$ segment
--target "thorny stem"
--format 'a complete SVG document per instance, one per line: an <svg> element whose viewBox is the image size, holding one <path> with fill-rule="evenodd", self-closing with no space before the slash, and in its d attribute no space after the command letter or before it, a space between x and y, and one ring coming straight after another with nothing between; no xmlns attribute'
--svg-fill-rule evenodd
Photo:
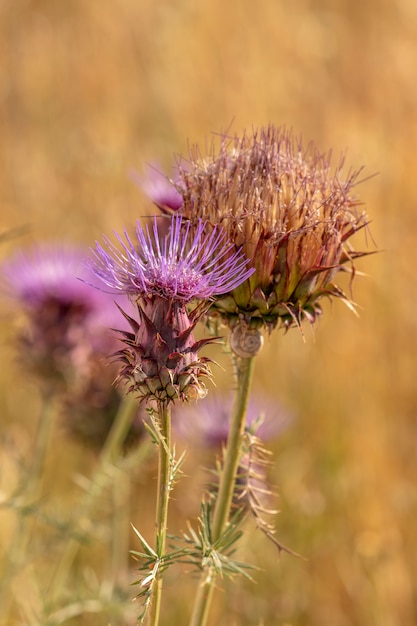
<svg viewBox="0 0 417 626"><path fill-rule="evenodd" d="M241 441L245 426L246 414L254 367L254 357L237 359L237 386L225 456L224 464L220 480L219 488L214 511L212 529L212 543L216 542L222 534L229 519L241 449ZM208 577L204 572L198 589L191 619L190 626L205 626L208 616L215 583L215 575L211 572Z"/></svg>
<svg viewBox="0 0 417 626"><path fill-rule="evenodd" d="M100 456L99 466L92 481L91 489L87 492L79 510L78 515L81 530L96 499L100 494L106 482L106 473L109 469L109 465L115 462L120 455L121 450L127 434L131 425L134 414L137 408L137 403L128 396L121 403L111 430L103 447ZM52 581L52 586L48 595L53 604L57 599L66 582L68 576L73 562L79 548L80 542L76 535L69 539L58 563Z"/></svg>
<svg viewBox="0 0 417 626"><path fill-rule="evenodd" d="M158 404L159 423L161 431L161 437L159 441L159 454L158 477L156 518L156 550L159 560L163 558L165 552L167 529L169 495L172 488L171 463L172 459L171 444L171 409L164 401ZM152 596L148 623L152 626L158 626L161 605L162 587L163 580L160 568L155 575L155 581L152 590Z"/></svg>

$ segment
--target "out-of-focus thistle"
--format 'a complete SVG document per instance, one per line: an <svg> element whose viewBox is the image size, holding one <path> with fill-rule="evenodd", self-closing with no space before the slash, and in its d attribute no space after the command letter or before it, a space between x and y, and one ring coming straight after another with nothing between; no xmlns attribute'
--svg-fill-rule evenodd
<svg viewBox="0 0 417 626"><path fill-rule="evenodd" d="M174 215L170 220L170 232L162 238L158 228L158 218L154 218L152 230L137 223L135 242L124 232L125 239L116 234L122 250L105 238L105 248L97 243L94 255L87 263L88 268L109 287L117 292L127 294L137 307L138 321L125 314L133 332L121 332L125 348L115 355L123 362L119 378L127 382L129 391L134 392L138 398L167 403L176 399L189 400L206 395L204 379L210 376L209 359L198 355L199 349L215 340L211 338L196 341L193 333L196 325L209 306L213 298L233 290L253 273L253 269L249 269L246 257L228 241L222 229L196 219L194 228L180 216ZM190 301L198 301L194 308L189 307Z"/></svg>
<svg viewBox="0 0 417 626"><path fill-rule="evenodd" d="M82 248L55 243L39 245L27 251L22 251L1 265L1 274L4 281L4 290L20 308L25 318L17 337L19 358L23 366L34 374L47 394L54 393L59 395L64 428L69 434L90 447L100 451L108 436L121 402L121 393L112 385L116 375L115 366L104 359L117 349L118 341L108 329L120 321L120 315L114 305L114 299L102 291L94 289L80 279L92 281L82 264L86 254ZM129 443L136 441L143 433L142 423L139 418L133 422L127 438Z"/></svg>
<svg viewBox="0 0 417 626"><path fill-rule="evenodd" d="M93 289L78 278L87 276L82 264L85 253L79 248L55 244L38 246L26 252L20 252L1 266L1 273L5 283L4 290L20 307L25 315L27 322L19 337L20 354L26 365L47 381L60 380L68 384L77 379L89 378L98 356L103 357L114 349L114 341L108 329L115 320L113 300L105 293ZM92 361L92 354L96 355Z"/></svg>
<svg viewBox="0 0 417 626"><path fill-rule="evenodd" d="M351 300L334 281L335 275L347 266L354 275L354 259L365 254L352 249L349 239L368 223L366 215L358 210L359 202L351 193L357 183L360 170L343 173L343 159L331 169L331 153L322 153L311 143L305 145L286 129L269 126L239 137L221 137L219 149L213 148L208 156L201 155L197 147L191 150L189 159L179 159L179 173L176 186L183 199L179 213L194 223L201 219L223 227L229 240L244 252L256 269L247 281L227 293L215 298L209 314L219 314L230 327L240 321L245 328L274 327L280 322L285 328L300 324L304 317L313 324L321 310L320 301L324 296L340 298L352 307Z"/></svg>
<svg viewBox="0 0 417 626"><path fill-rule="evenodd" d="M140 176L134 173L132 177L147 195L162 212L176 211L181 208L183 201L182 194L177 190L178 176L171 180L160 171L159 166L156 164L150 167L150 173L145 176Z"/></svg>

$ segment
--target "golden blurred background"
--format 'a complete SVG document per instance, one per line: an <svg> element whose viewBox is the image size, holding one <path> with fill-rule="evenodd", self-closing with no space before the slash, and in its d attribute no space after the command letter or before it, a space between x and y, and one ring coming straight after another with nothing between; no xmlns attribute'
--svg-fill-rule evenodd
<svg viewBox="0 0 417 626"><path fill-rule="evenodd" d="M417 623L417 388L415 374L417 327L414 314L417 202L417 4L411 0L295 0L285 2L277 0L157 0L3 0L0 4L0 233L24 229L1 243L0 259L34 242L49 240L88 244L152 211L151 203L131 179L133 170L143 173L146 163L158 162L169 173L174 153L185 153L189 142L204 146L214 133L231 128L233 133L270 123L287 126L337 156L347 149L347 162L355 168L365 165L364 176L376 175L356 188L370 216L372 236L357 245L378 253L358 261L358 269L367 274L356 279L353 293L361 316L355 317L339 302L327 305L314 336L306 327L304 343L298 331L272 333L257 363L255 388L287 406L295 418L274 445L274 469L270 472L279 492L278 536L282 542L303 555L305 560L277 554L263 536L249 532L243 556L257 563L256 583L223 584L217 595L211 623L221 626L411 626ZM3 306L0 312L2 432L29 454L39 403L36 389L14 358L12 317ZM59 511L69 506L74 474L87 472L92 462L58 430L48 457L48 488ZM183 575L167 580L163 624L185 624L197 582ZM144 510L153 510L154 470L147 488L140 479L133 523L138 526ZM31 593L30 571L18 580L30 613L16 611L14 624L29 624L27 615L40 609ZM2 553L13 530L13 517L0 514ZM179 516L191 478L184 477L173 505L173 516ZM109 624L101 615L88 614L64 621L68 624ZM3 447L0 472L13 482L10 465Z"/></svg>

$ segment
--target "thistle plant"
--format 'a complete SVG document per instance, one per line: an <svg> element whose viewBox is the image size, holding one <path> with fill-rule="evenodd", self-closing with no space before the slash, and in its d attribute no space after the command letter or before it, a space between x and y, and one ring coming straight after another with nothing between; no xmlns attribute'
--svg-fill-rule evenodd
<svg viewBox="0 0 417 626"><path fill-rule="evenodd" d="M120 394L112 384L116 374L115 366L105 362L105 358L116 350L118 343L109 329L119 321L119 316L114 306L115 299L85 283L92 278L82 265L87 253L84 249L67 244L57 243L38 245L18 253L2 264L1 271L5 293L22 314L22 322L16 336L17 356L23 368L35 376L44 394L56 396L60 402L63 426L67 432L90 447L100 450L108 435L122 399ZM139 438L142 430L140 422L134 422L129 435L131 442Z"/></svg>
<svg viewBox="0 0 417 626"><path fill-rule="evenodd" d="M260 442L283 428L281 413L259 425L259 411L251 391L256 357L263 346L264 336L278 329L302 328L304 321L314 325L321 314L323 298L341 300L355 311L350 288L346 294L337 280L342 272L355 276L355 260L364 254L352 246L353 235L368 224L354 191L361 171L345 170L342 158L332 167L330 153L323 153L285 129L271 126L235 137L222 136L205 156L195 146L186 159L179 156L173 181L156 172L141 184L159 211L145 227L138 222L133 237L126 231L97 243L88 260L81 265L79 252L57 248L17 258L2 268L7 289L24 310L27 319L19 337L20 357L43 384L45 398L51 391L61 398L68 424L85 435L88 414L96 427L104 415L107 429L100 441L99 469L78 512L80 534L89 529L91 510L115 462L143 410L147 412L145 427L158 450L158 477L154 537L150 539L134 528L140 547L132 553L139 563L138 596L141 600L140 624L159 625L164 574L173 563L187 563L202 572L189 626L206 625L216 584L224 574L248 576L247 566L235 560L233 551L249 511L259 529L283 551L267 518L269 490L266 472L269 456ZM181 473L182 455L177 457L171 430L172 410L182 438L186 429L180 421L191 420L190 438L200 430L206 446L223 446L212 486L204 496L197 528L191 522L182 537L168 539L168 514L170 495ZM221 341L222 327L229 334L225 350L230 354L234 375L234 396L214 405L205 399L212 376L210 359L201 353L205 347ZM74 532L56 565L51 594L45 603L48 621L62 615L57 598L65 583L80 542ZM113 540L113 564L117 570L126 551L126 534L122 541ZM112 527L116 536L126 524L126 510ZM190 417L189 408L197 400L198 417ZM197 338L197 326L205 327L208 337ZM113 493L118 507L119 484ZM117 417L107 420L117 407ZM128 396L121 401L122 389Z"/></svg>
<svg viewBox="0 0 417 626"><path fill-rule="evenodd" d="M159 450L155 548L136 529L143 551L138 555L143 557L148 572L140 582L144 601L144 609L140 619L144 621L149 607L149 624L156 625L159 621L163 572L170 563L166 550L167 523L169 495L180 469L181 458L177 460L171 442L171 405L177 401L189 401L204 397L207 393L206 382L211 376L208 358L199 356L200 349L216 340L212 337L197 341L194 336L196 324L208 310L213 298L234 289L252 273L243 254L227 241L223 231L200 220L192 231L190 222L175 214L171 219L168 235L164 226L162 236L158 228L158 219L154 217L152 229L137 223L135 241L125 231L124 236L116 235L120 248L105 237L105 247L97 243L93 256L87 263L90 270L112 291L128 295L137 308L137 320L123 311L131 330L120 332L124 347L114 356L122 363L118 380L126 383L128 392L133 393L139 401L148 403L151 422L150 433Z"/></svg>
<svg viewBox="0 0 417 626"><path fill-rule="evenodd" d="M324 297L336 297L351 305L351 300L334 281L336 274L347 267L352 270L354 260L365 253L353 250L349 239L368 223L365 213L358 210L361 202L351 193L359 181L361 169L344 172L344 159L340 158L335 168L331 166L332 154L322 152L312 143L305 144L284 128L270 126L239 137L221 137L218 151L214 144L209 155L202 155L196 145L187 158L178 157L178 177L171 182L184 199L181 206L164 204L164 210L175 210L192 221L202 219L223 227L229 239L252 261L255 271L246 282L216 300L209 314L219 313L229 325L242 320L251 327L264 326L272 330L278 323L288 327L305 319L313 323L321 311L320 301ZM156 195L150 196L158 206Z"/></svg>
<svg viewBox="0 0 417 626"><path fill-rule="evenodd" d="M233 496L244 437L245 418L251 386L254 359L262 347L264 329L270 332L277 327L300 327L304 319L313 324L322 312L322 298L339 298L355 311L354 303L336 282L338 272L349 271L352 280L355 274L354 260L366 253L355 250L350 243L352 236L367 225L367 218L352 190L358 183L361 170L344 172L344 158L332 168L331 153L321 153L313 143L305 144L288 130L270 126L236 137L221 136L218 148L214 141L210 153L204 156L196 145L186 158L178 157L178 178L170 182L182 196L182 206L162 206L151 196L164 213L175 212L190 221L192 230L200 220L206 220L214 226L221 226L234 246L229 253L241 248L255 270L250 277L235 288L214 298L207 315L211 326L226 325L230 330L230 345L236 373L236 395L231 417L229 435L211 529L214 544L230 526ZM199 588L190 626L202 626L206 623L215 579L210 571L205 571Z"/></svg>

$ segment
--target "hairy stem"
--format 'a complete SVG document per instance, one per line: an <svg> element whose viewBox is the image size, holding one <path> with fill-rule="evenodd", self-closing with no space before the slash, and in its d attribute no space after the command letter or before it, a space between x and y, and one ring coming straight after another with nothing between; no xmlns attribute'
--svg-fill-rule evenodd
<svg viewBox="0 0 417 626"><path fill-rule="evenodd" d="M245 426L247 406L249 398L254 366L254 357L237 359L237 386L225 456L213 517L212 532L212 543L216 542L222 534L229 518L235 485L235 481L241 453L241 441ZM190 626L205 626L208 616L216 578L211 571L209 578L204 574L198 589L191 619Z"/></svg>
<svg viewBox="0 0 417 626"><path fill-rule="evenodd" d="M160 560L162 560L165 552L167 529L169 495L172 487L171 464L172 457L171 446L171 409L166 403L160 402L158 406L160 431L161 437L159 443L158 485L157 492L156 525L156 552ZM152 590L152 594L149 619L148 623L152 626L158 626L161 605L162 587L163 582L161 568L155 573L155 581Z"/></svg>

